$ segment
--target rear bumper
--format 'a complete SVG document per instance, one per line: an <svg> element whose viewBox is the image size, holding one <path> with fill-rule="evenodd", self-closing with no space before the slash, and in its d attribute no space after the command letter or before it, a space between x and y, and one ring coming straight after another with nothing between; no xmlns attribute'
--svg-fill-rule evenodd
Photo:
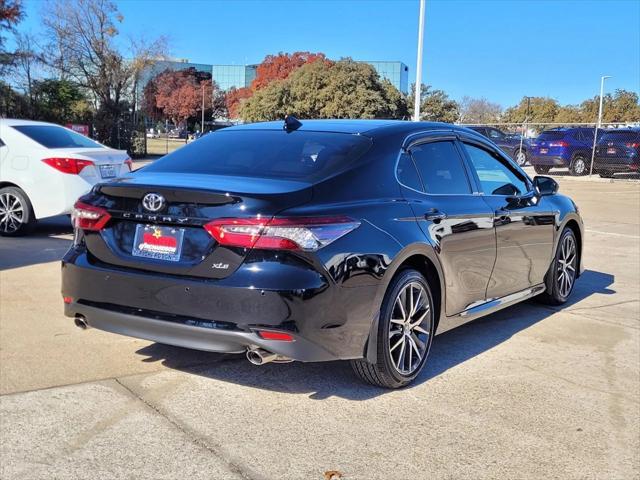
<svg viewBox="0 0 640 480"><path fill-rule="evenodd" d="M341 359L362 358L372 320L371 305L375 287L341 288L330 282L311 268L298 272L292 267L282 267L281 275L265 277L258 272L249 281L246 270L256 269L250 262L226 279L218 280L192 278L126 269L101 264L88 256L84 249L71 249L62 261L62 295L73 299L65 307L65 315L69 317L83 316L89 326L102 330L172 345L208 351L238 353L255 346L299 361L320 361ZM294 342L264 340L256 334L257 329L283 331L294 335ZM269 270L263 261L261 271Z"/></svg>
<svg viewBox="0 0 640 480"><path fill-rule="evenodd" d="M569 161L560 156L556 156L534 155L532 154L529 158L529 162L533 165L549 166L566 167L569 165Z"/></svg>
<svg viewBox="0 0 640 480"><path fill-rule="evenodd" d="M637 172L640 167L640 159L636 157L594 157L594 169L605 170L616 172Z"/></svg>

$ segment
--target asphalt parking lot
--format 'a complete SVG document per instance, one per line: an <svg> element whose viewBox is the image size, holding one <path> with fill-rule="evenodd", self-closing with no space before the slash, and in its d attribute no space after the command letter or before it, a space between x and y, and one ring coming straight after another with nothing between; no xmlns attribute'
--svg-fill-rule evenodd
<svg viewBox="0 0 640 480"><path fill-rule="evenodd" d="M66 217L42 223L34 237L0 240L0 477L4 479L74 478L323 479L323 472L336 469L347 479L468 478L534 478L627 479L640 478L640 185L638 181L560 178L561 192L573 196L585 220L585 274L578 281L570 303L559 309L526 302L436 337L427 368L412 387L399 391L387 391L360 384L347 363L250 365L244 357L194 352L91 330L81 331L61 312L59 260L71 241Z"/></svg>

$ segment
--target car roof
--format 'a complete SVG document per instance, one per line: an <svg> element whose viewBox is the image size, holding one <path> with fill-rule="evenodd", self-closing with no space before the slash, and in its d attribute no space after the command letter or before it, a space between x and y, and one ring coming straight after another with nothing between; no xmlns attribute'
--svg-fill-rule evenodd
<svg viewBox="0 0 640 480"><path fill-rule="evenodd" d="M61 126L53 123L37 121L22 119L0 118L0 125L9 126L33 125L44 125Z"/></svg>
<svg viewBox="0 0 640 480"><path fill-rule="evenodd" d="M299 119L302 125L296 131L305 131L326 132L369 135L373 134L394 133L405 133L407 134L418 131L433 130L452 130L469 131L469 129L451 124L432 122L417 122L398 120L353 120L339 119L311 120ZM282 130L284 126L284 121L270 121L268 122L262 122L243 124L226 128L219 131L240 130Z"/></svg>

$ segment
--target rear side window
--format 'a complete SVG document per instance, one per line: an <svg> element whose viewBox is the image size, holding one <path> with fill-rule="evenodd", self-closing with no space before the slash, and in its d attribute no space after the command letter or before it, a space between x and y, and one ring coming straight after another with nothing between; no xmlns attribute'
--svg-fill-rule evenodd
<svg viewBox="0 0 640 480"><path fill-rule="evenodd" d="M47 148L53 149L64 148L103 148L101 145L82 135L61 127L53 125L17 125L12 127L32 140Z"/></svg>
<svg viewBox="0 0 640 480"><path fill-rule="evenodd" d="M525 179L519 174L518 174L497 157L488 151L473 145L465 143L464 146L468 153L474 168L477 173L483 192L487 195L509 195L526 193L528 189Z"/></svg>
<svg viewBox="0 0 640 480"><path fill-rule="evenodd" d="M5 146L5 144L0 137L0 147Z"/></svg>
<svg viewBox="0 0 640 480"><path fill-rule="evenodd" d="M164 172L271 178L305 181L313 183L327 178L354 165L371 146L371 140L364 136L340 133L297 131L288 133L283 130L222 130L209 134L145 167L145 172Z"/></svg>
<svg viewBox="0 0 640 480"><path fill-rule="evenodd" d="M398 181L404 185L415 190L422 191L423 188L413 161L411 157L412 156L402 153L398 162L397 173Z"/></svg>
<svg viewBox="0 0 640 480"><path fill-rule="evenodd" d="M411 153L416 165L426 193L435 194L470 194L471 190L462 159L453 141L440 141L416 145L411 148Z"/></svg>

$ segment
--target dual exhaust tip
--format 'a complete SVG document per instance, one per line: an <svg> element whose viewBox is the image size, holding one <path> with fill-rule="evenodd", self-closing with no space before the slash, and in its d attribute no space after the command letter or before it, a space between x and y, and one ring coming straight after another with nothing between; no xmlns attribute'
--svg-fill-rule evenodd
<svg viewBox="0 0 640 480"><path fill-rule="evenodd" d="M250 362L255 365L263 365L272 362L284 363L292 361L291 359L260 348L248 348L246 352L246 356L249 361ZM79 328L83 330L91 328L83 315L77 315L74 320L75 325Z"/></svg>

